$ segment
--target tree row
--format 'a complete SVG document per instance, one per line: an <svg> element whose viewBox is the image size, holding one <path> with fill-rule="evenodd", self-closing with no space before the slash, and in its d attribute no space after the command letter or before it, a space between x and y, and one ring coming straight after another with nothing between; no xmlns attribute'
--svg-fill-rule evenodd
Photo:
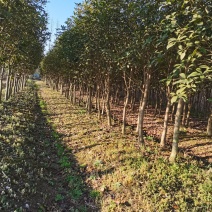
<svg viewBox="0 0 212 212"><path fill-rule="evenodd" d="M45 0L31 0L27 1L17 0L16 1L10 0L0 1L0 70L0 103L2 100L2 95L4 87L6 81L6 89L4 92L5 100L9 99L10 96L15 93L20 89L24 87L26 80L30 74L34 73L35 69L38 67L43 55L44 47L45 42L48 37L47 27L47 15L44 9L44 6L46 2Z"/></svg>
<svg viewBox="0 0 212 212"><path fill-rule="evenodd" d="M121 100L123 104L122 133L126 132L126 111L130 106L133 111L136 104L139 106L137 128L139 146L145 147L144 117L146 106L154 107L156 114L164 110L164 127L161 136L161 147L165 146L167 142L167 131L169 122L174 120L172 150L169 160L175 162L178 150L179 134L181 125L188 126L191 113L199 115L208 120L207 133L212 136L212 112L211 108L212 82L211 56L212 52L212 9L210 0L187 1L183 0L147 0L118 0L114 1L104 0L90 0L77 5L74 16L68 20L58 33L58 37L55 43L43 60L41 65L43 74L46 80L54 89L61 90L74 104L78 98L79 102L85 101L88 112L90 113L93 103L100 117L102 113L106 113L109 127L111 123L111 104L119 104ZM83 98L85 93L87 99Z"/></svg>

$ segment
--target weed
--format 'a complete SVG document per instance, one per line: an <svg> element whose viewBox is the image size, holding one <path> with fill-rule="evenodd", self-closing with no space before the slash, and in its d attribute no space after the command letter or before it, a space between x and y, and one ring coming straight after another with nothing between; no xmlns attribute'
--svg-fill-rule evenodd
<svg viewBox="0 0 212 212"><path fill-rule="evenodd" d="M55 198L55 201L60 201L64 199L64 196L60 194L57 194Z"/></svg>
<svg viewBox="0 0 212 212"><path fill-rule="evenodd" d="M69 163L69 158L66 156L62 156L59 161L61 165L61 167L65 168L69 168L71 165L70 161Z"/></svg>
<svg viewBox="0 0 212 212"><path fill-rule="evenodd" d="M91 197L96 199L100 197L101 195L99 191L93 190L91 192L90 190L90 195Z"/></svg>

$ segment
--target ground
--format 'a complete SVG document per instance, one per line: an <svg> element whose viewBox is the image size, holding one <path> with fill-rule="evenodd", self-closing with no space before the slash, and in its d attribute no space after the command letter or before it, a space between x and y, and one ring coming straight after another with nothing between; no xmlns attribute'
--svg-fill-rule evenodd
<svg viewBox="0 0 212 212"><path fill-rule="evenodd" d="M119 123L114 122L114 127L107 127L104 119L100 121L95 113L88 115L83 107L71 105L69 100L62 96L58 92L53 91L42 82L38 82L36 87L32 82L25 91L0 106L1 113L0 122L1 128L0 135L0 152L1 157L0 167L1 171L0 178L0 211L101 211L105 212L112 211L188 211L212 211L212 188L211 165L208 161L194 158L192 154L187 154L191 150L195 153L208 154L211 140L201 132L194 130L195 136L190 137L190 132L186 131L182 137L183 141L181 146L182 152L176 164L169 164L167 158L171 149L161 151L157 142L153 140L151 136L147 136L145 152L140 150L136 141L136 135L131 127L128 127L126 135L121 135ZM208 145L206 153L200 148L203 142Z"/></svg>

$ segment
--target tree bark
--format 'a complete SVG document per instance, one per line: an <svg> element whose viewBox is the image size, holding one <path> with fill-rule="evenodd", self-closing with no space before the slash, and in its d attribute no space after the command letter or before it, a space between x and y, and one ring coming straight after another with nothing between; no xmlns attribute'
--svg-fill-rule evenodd
<svg viewBox="0 0 212 212"><path fill-rule="evenodd" d="M74 81L73 90L73 101L72 99L73 104L76 104L76 85Z"/></svg>
<svg viewBox="0 0 212 212"><path fill-rule="evenodd" d="M129 100L129 88L127 88L125 102L124 101L123 114L123 121L122 130L122 134L125 134L126 130L126 110Z"/></svg>
<svg viewBox="0 0 212 212"><path fill-rule="evenodd" d="M17 90L17 76L18 75L14 74L13 85L13 92L12 92L14 96L16 94Z"/></svg>
<svg viewBox="0 0 212 212"><path fill-rule="evenodd" d="M8 67L8 71L6 81L6 87L5 96L5 100L8 100L9 99L9 95L10 83L10 76L11 72L10 67Z"/></svg>
<svg viewBox="0 0 212 212"><path fill-rule="evenodd" d="M142 103L139 108L138 125L138 141L139 145L142 145L140 146L145 147L144 139L143 132L144 134L143 127L143 123L144 119L145 109L147 102L149 87L150 83L151 75L150 73L147 73L144 89L144 91Z"/></svg>
<svg viewBox="0 0 212 212"><path fill-rule="evenodd" d="M190 116L191 109L192 105L191 102L188 102L188 109L186 119L186 126L188 127L189 126Z"/></svg>
<svg viewBox="0 0 212 212"><path fill-rule="evenodd" d="M185 126L186 124L186 120L188 109L188 103L185 103L183 109L183 113L182 122L182 126Z"/></svg>
<svg viewBox="0 0 212 212"><path fill-rule="evenodd" d="M111 126L112 125L111 121L111 117L110 102L110 78L108 73L108 76L106 80L106 87L105 85L106 93L106 103L105 101L106 107L106 112L107 116L108 126Z"/></svg>
<svg viewBox="0 0 212 212"><path fill-rule="evenodd" d="M1 68L0 81L0 104L2 101L2 95L3 85L3 81L4 71L5 71L4 67Z"/></svg>
<svg viewBox="0 0 212 212"><path fill-rule="evenodd" d="M126 93L124 105L123 110L123 115L122 122L123 120L122 129L122 134L125 134L126 130L126 111L129 100L130 93L131 83L131 77L132 69L130 71L130 78L128 79L127 79L125 71L124 70L123 76L125 84Z"/></svg>
<svg viewBox="0 0 212 212"><path fill-rule="evenodd" d="M162 132L160 144L161 148L164 148L165 147L167 134L168 127L169 113L171 104L169 94L168 95L167 104L165 113L164 122L163 132Z"/></svg>
<svg viewBox="0 0 212 212"><path fill-rule="evenodd" d="M8 95L8 100L10 98L12 94L14 81L14 77L10 76L9 90Z"/></svg>
<svg viewBox="0 0 212 212"><path fill-rule="evenodd" d="M174 162L175 162L177 156L178 150L179 135L181 120L181 116L183 107L183 103L184 103L182 98L181 97L178 101L177 109L175 117L175 121L174 128L173 137L172 150L171 154L169 158L169 161L173 163Z"/></svg>
<svg viewBox="0 0 212 212"><path fill-rule="evenodd" d="M208 120L207 128L207 132L208 136L212 136L212 107L211 110Z"/></svg>
<svg viewBox="0 0 212 212"><path fill-rule="evenodd" d="M99 121L101 118L101 113L100 100L100 87L101 86L97 85L97 103L98 117Z"/></svg>
<svg viewBox="0 0 212 212"><path fill-rule="evenodd" d="M92 101L91 100L91 86L89 86L88 89L88 100L87 104L88 114L91 114Z"/></svg>

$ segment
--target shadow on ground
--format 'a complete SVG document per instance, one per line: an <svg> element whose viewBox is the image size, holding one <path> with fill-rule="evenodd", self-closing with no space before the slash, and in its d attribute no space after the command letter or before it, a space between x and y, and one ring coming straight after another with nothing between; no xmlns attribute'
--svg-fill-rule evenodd
<svg viewBox="0 0 212 212"><path fill-rule="evenodd" d="M35 85L31 84L25 91L20 93L15 97L8 101L0 105L0 191L0 211L90 211L99 211L97 199L92 198L92 191L82 177L83 167L80 167L72 153L60 143L60 136L50 125L46 114L45 105L40 102Z"/></svg>

